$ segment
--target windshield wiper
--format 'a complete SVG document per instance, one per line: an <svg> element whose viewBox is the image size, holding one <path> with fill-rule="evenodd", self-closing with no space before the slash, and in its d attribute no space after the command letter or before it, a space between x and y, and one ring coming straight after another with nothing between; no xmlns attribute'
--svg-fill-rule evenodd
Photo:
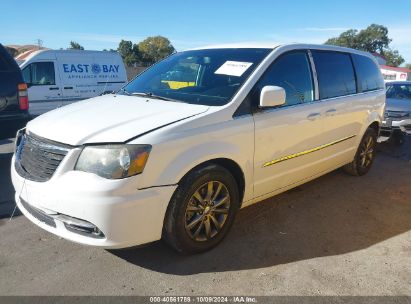
<svg viewBox="0 0 411 304"><path fill-rule="evenodd" d="M127 95L131 95L131 93L127 91L123 88L119 90L121 91L119 92L122 92Z"/></svg>
<svg viewBox="0 0 411 304"><path fill-rule="evenodd" d="M131 93L127 92L129 95L136 96L141 96L148 97L161 100L170 101L175 101L175 100L161 96L153 94L152 92L135 92Z"/></svg>

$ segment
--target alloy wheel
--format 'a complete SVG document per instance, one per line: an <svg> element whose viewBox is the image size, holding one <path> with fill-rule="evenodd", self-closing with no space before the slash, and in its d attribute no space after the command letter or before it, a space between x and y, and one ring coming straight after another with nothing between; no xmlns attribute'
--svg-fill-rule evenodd
<svg viewBox="0 0 411 304"><path fill-rule="evenodd" d="M185 213L185 229L191 239L202 242L209 240L216 236L222 229L227 219L231 202L230 195L226 186L222 183L218 181L209 181L198 188L191 197L188 203Z"/></svg>
<svg viewBox="0 0 411 304"><path fill-rule="evenodd" d="M360 163L361 167L366 168L371 164L373 159L374 153L374 148L375 144L374 139L372 136L368 136L363 142L360 154Z"/></svg>

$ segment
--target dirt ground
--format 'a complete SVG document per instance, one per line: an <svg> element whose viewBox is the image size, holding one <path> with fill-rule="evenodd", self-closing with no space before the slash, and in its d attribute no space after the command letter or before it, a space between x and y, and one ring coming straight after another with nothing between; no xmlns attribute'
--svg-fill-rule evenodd
<svg viewBox="0 0 411 304"><path fill-rule="evenodd" d="M110 251L74 244L41 230L20 215L9 219L14 206L13 193L9 175L12 142L2 140L0 146L0 295L407 295L411 296L411 141L409 137L404 147L397 147L387 144L380 144L377 159L369 174L363 177L351 177L338 170L300 187L240 211L232 230L224 242L212 251L199 255L183 256L176 253L161 242L156 242L145 247Z"/></svg>

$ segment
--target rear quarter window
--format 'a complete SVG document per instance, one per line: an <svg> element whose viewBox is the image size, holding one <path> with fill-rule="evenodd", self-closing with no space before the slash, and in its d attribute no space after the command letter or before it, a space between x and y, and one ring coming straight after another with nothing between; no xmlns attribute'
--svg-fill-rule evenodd
<svg viewBox="0 0 411 304"><path fill-rule="evenodd" d="M324 99L329 98L343 96L356 93L356 84L355 75L352 62L349 54L340 52L328 51L317 51L313 50L312 53L317 73L319 87L320 99Z"/></svg>
<svg viewBox="0 0 411 304"><path fill-rule="evenodd" d="M352 56L357 75L359 84L361 91L365 92L374 90L383 89L384 87L384 82L379 69L377 65L369 58L365 56L354 54Z"/></svg>

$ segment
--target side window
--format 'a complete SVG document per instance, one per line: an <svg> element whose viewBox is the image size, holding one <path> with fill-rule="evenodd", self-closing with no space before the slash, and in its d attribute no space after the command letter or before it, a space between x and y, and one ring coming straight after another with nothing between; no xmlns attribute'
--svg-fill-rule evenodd
<svg viewBox="0 0 411 304"><path fill-rule="evenodd" d="M257 104L259 99L260 93L264 86L278 86L284 88L286 92L286 102L285 106L289 105L293 105L305 102L313 101L314 97L314 92L310 66L308 56L305 51L297 51L282 55L277 59L274 62L263 75L256 85L256 89L258 94L254 94Z"/></svg>
<svg viewBox="0 0 411 304"><path fill-rule="evenodd" d="M360 86L363 92L365 92L384 88L384 82L381 76L381 72L375 63L369 58L365 56L354 54L352 54L354 64L358 78Z"/></svg>
<svg viewBox="0 0 411 304"><path fill-rule="evenodd" d="M346 53L327 51L312 51L314 61L317 73L317 77L319 86L319 91L320 99L324 99L352 94L356 93L356 83L354 71L350 55Z"/></svg>
<svg viewBox="0 0 411 304"><path fill-rule="evenodd" d="M27 74L28 72L23 71L23 76L26 82L26 77L29 77L31 81L29 83L32 85L54 85L55 83L55 76L54 63L50 62L36 62L38 63L34 63L30 64L30 70L29 68L30 74L29 72L30 78ZM24 75L26 72L26 76L24 76Z"/></svg>
<svg viewBox="0 0 411 304"><path fill-rule="evenodd" d="M31 84L31 65L27 66L22 70L23 79L25 83L30 84Z"/></svg>

